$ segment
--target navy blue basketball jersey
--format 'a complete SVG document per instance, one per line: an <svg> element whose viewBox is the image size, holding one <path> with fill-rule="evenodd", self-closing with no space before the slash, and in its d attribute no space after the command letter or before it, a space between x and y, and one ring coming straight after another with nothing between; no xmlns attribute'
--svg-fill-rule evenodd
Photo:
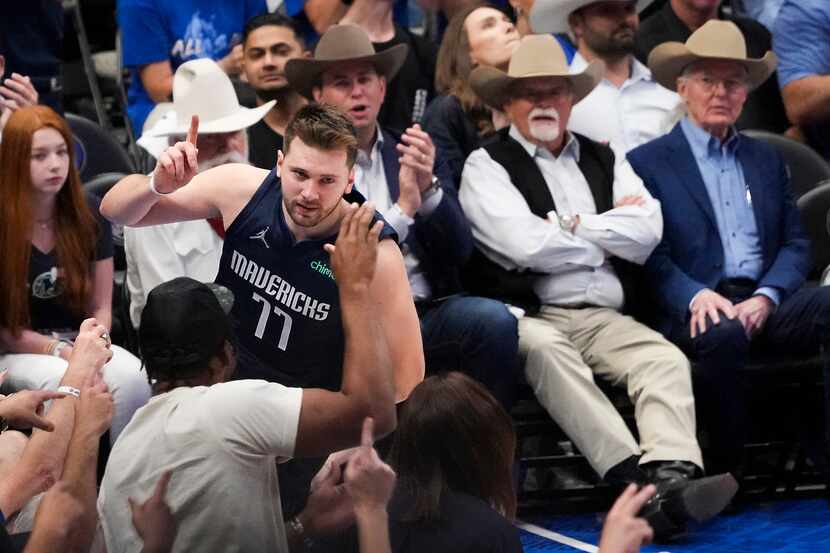
<svg viewBox="0 0 830 553"><path fill-rule="evenodd" d="M341 317L337 284L324 244L336 242L336 234L322 239L297 242L287 226L282 206L280 179L273 170L227 230L216 281L234 292L235 300L231 313L237 340L239 358L236 378L259 378L289 386L314 387L338 390L341 385L345 341ZM380 239L397 238L390 225L384 225ZM346 199L359 203L366 200L354 191ZM383 217L376 213L372 224Z"/></svg>

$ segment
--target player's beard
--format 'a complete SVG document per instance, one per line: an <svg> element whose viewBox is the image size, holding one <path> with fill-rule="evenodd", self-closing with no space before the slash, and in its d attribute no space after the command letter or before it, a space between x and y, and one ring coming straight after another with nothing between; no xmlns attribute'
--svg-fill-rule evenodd
<svg viewBox="0 0 830 553"><path fill-rule="evenodd" d="M291 199L287 205L288 207L287 212L292 221L299 227L311 228L316 226L327 220L340 205L340 201L336 202L328 211L324 211L324 206L321 205L317 207L316 212L318 216L312 219L304 219L295 217L295 211L297 207L298 201L297 199Z"/></svg>

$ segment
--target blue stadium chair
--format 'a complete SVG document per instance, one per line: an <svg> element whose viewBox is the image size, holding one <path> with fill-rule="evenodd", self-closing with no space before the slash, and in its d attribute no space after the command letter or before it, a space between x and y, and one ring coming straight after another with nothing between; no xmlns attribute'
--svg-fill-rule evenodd
<svg viewBox="0 0 830 553"><path fill-rule="evenodd" d="M83 117L67 112L65 116L74 136L76 155L76 161L82 182L87 183L95 177L105 173L114 173L131 174L135 172L133 161L121 145L109 134L97 124Z"/></svg>

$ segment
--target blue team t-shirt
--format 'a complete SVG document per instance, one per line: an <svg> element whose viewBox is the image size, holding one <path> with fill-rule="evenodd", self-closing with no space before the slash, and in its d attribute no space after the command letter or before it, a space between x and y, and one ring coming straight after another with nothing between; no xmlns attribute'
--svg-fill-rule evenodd
<svg viewBox="0 0 830 553"><path fill-rule="evenodd" d="M340 311L338 288L324 244L335 242L337 235L318 240L296 241L287 225L282 207L282 193L279 179L273 169L227 230L216 281L233 292L235 300L231 313L239 358L236 379L262 379L292 387L316 387L334 390L340 389L345 342ZM392 226L385 225L380 239L397 239ZM365 199L354 191L347 199L360 203ZM373 222L382 218L377 212Z"/></svg>
<svg viewBox="0 0 830 553"><path fill-rule="evenodd" d="M142 66L159 61L170 60L173 72L185 61L200 58L222 59L240 40L245 23L252 17L267 12L266 0L119 0L117 6L117 19L122 34L123 64L130 69L131 83L128 92L128 112L136 135L140 135L145 120L155 105L142 85L138 72Z"/></svg>

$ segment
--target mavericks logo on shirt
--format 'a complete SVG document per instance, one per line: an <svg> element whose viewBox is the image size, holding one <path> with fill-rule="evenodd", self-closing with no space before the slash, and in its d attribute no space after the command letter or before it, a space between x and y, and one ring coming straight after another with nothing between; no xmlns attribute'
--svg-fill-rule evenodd
<svg viewBox="0 0 830 553"><path fill-rule="evenodd" d="M32 296L36 298L45 300L55 298L61 295L63 291L63 287L61 283L58 279L58 269L54 267L48 272L42 273L35 278L32 284Z"/></svg>
<svg viewBox="0 0 830 553"><path fill-rule="evenodd" d="M292 311L314 320L323 321L327 319L331 307L329 303L322 302L301 291L278 275L263 267L234 250L231 261L231 268L234 273L257 288L263 290L265 294Z"/></svg>

